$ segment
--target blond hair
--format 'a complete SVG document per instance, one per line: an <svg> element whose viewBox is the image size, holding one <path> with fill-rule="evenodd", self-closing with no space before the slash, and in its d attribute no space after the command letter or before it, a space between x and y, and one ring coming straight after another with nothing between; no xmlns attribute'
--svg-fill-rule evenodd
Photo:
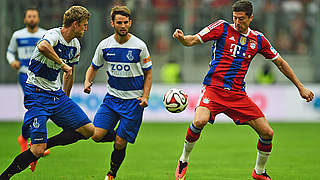
<svg viewBox="0 0 320 180"><path fill-rule="evenodd" d="M130 18L128 19L131 20L131 13L130 9L126 6L116 6L112 8L110 15L111 20L114 21L115 17L115 15L119 14Z"/></svg>
<svg viewBox="0 0 320 180"><path fill-rule="evenodd" d="M64 13L63 24L64 27L70 27L73 22L76 21L79 23L83 21L84 20L88 20L90 17L90 12L85 8L81 6L72 6Z"/></svg>

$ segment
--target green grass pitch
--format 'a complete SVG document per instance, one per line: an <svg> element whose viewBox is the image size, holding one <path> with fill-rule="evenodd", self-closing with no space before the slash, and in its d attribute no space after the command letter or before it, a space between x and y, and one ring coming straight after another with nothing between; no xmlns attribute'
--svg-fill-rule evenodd
<svg viewBox="0 0 320 180"><path fill-rule="evenodd" d="M218 123L214 125L207 125L204 130L191 155L187 175L187 180L244 180L251 179L251 173L255 164L257 136L249 126L236 126L231 123ZM128 145L126 157L118 173L117 180L173 180L178 158L182 150L188 123L144 123L141 128L136 143ZM320 135L320 123L270 123L274 130L273 150L267 165L268 174L275 180L311 180L320 179ZM53 180L57 179L68 180L103 180L109 165L109 159L113 148L111 143L94 143L91 139L63 147L52 148L49 156L39 160L37 170L33 173L28 169L14 176L12 180ZM19 147L16 141L17 136L20 132L20 123L2 123L0 125L0 169L1 173L8 166L19 152ZM49 137L62 131L52 123L48 123Z"/></svg>

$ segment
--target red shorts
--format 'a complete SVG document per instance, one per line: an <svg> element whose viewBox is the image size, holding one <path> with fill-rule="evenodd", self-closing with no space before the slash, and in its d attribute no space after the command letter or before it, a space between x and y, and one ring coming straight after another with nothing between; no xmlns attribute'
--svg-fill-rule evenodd
<svg viewBox="0 0 320 180"><path fill-rule="evenodd" d="M245 92L233 91L214 86L208 86L204 85L199 99L198 106L207 107L211 112L211 117L209 121L211 123L213 123L217 114L222 113L226 114L229 117L237 124L242 124L248 121L256 119L264 116L263 112L259 108L247 95Z"/></svg>

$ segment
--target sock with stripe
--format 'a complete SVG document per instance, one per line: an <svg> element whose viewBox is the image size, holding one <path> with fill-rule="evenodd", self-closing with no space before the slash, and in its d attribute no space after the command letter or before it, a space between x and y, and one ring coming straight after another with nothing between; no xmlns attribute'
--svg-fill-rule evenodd
<svg viewBox="0 0 320 180"><path fill-rule="evenodd" d="M262 139L260 136L257 146L258 151L257 153L257 157L256 161L255 170L257 174L261 174L265 172L265 167L269 156L271 152L272 146L272 139Z"/></svg>
<svg viewBox="0 0 320 180"><path fill-rule="evenodd" d="M192 150L197 140L199 139L202 128L197 128L193 123L189 126L186 137L182 154L179 160L183 162L187 162L189 161L189 157Z"/></svg>

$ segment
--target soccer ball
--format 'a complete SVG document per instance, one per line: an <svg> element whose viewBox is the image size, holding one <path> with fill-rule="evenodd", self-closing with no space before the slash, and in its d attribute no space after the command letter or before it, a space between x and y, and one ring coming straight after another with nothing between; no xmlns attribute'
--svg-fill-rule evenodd
<svg viewBox="0 0 320 180"><path fill-rule="evenodd" d="M181 112L185 110L188 104L188 97L186 93L181 89L180 89L172 88L174 89L169 89L165 94L163 98L163 103L165 107L169 112L173 113L177 113Z"/></svg>

